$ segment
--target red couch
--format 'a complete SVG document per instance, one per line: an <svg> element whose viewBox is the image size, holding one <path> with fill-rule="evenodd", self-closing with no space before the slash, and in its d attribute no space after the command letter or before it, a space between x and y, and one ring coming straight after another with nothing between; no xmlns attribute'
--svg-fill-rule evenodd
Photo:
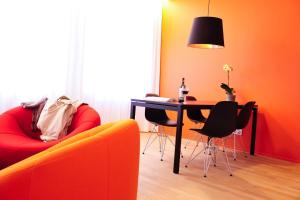
<svg viewBox="0 0 300 200"><path fill-rule="evenodd" d="M76 134L92 128L96 126L100 125L100 118L98 113L92 108L87 105L81 105L73 117L72 123L68 130L68 134L63 138L59 140L50 142L44 142L39 139L41 133L37 132L33 133L31 127L32 115L32 111L29 109L25 109L20 106L5 112L0 115L0 169L2 169L17 162L46 149Z"/></svg>

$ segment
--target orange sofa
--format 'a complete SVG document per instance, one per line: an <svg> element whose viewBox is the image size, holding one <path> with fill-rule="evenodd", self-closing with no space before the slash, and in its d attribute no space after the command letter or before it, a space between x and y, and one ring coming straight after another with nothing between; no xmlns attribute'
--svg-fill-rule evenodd
<svg viewBox="0 0 300 200"><path fill-rule="evenodd" d="M80 133L61 142L53 146L48 149L8 167L0 171L0 200L6 200L84 200L135 200L137 196L137 191L139 164L139 130L137 124L134 120L125 120L107 124Z"/></svg>

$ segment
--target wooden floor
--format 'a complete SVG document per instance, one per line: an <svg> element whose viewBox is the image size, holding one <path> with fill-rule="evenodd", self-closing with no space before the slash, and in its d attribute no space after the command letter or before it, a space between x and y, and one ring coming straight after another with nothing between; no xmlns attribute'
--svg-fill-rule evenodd
<svg viewBox="0 0 300 200"><path fill-rule="evenodd" d="M300 164L258 156L251 156L245 159L242 154L238 154L238 160L234 162L230 154L230 162L233 172L233 176L229 177L224 161L222 151L217 154L217 167L210 166L207 179L203 177L203 155L200 156L190 164L188 168L184 167L187 159L191 152L192 146L182 152L184 157L181 161L180 174L176 175L172 173L173 167L173 160L174 148L171 143L167 143L164 162L160 162L160 156L158 143L158 139L148 148L145 154L140 156L140 172L139 179L138 200L197 200L220 199L240 199L244 200L251 199L274 199L279 200L300 199ZM141 133L141 152L145 144L148 133Z"/></svg>

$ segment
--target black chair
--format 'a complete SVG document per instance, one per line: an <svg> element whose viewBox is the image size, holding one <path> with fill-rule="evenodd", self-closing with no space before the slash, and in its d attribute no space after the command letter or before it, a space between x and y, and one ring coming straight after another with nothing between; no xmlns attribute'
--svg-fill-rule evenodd
<svg viewBox="0 0 300 200"><path fill-rule="evenodd" d="M188 119L192 121L195 125L196 126L198 126L198 124L205 123L206 119L202 113L200 108L196 107L191 108L187 109L187 115ZM197 101L197 99L193 96L186 96L186 101ZM194 138L196 139L196 143L195 148L199 146L198 145L200 141L203 142L203 139L201 135L199 140L198 138ZM191 141L192 140L187 140L187 141L184 147L186 149L188 145Z"/></svg>
<svg viewBox="0 0 300 200"><path fill-rule="evenodd" d="M237 120L236 130L233 133L233 156L235 161L237 157L236 150L236 136L239 136L240 144L242 147L245 157L247 157L247 156L244 143L242 137L242 131L247 125L250 119L252 110L255 105L255 103L254 101L250 101L245 104L245 105L241 110L238 115Z"/></svg>
<svg viewBox="0 0 300 200"><path fill-rule="evenodd" d="M202 129L190 129L207 136L208 140L203 150L202 150L189 160L187 164L191 162L194 158L204 151L205 156L204 161L204 177L206 177L211 161L216 165L216 155L218 148L213 141L217 138L221 138L224 146L224 142L223 138L233 133L234 130L236 130L237 108L238 106L236 102L230 101L223 101L217 103L211 111ZM226 163L230 176L232 176L231 168L230 167L226 150L224 150L225 159Z"/></svg>
<svg viewBox="0 0 300 200"><path fill-rule="evenodd" d="M142 154L145 154L146 149L158 138L159 140L159 147L161 154L161 161L163 161L164 151L165 151L166 141L168 140L175 146L173 142L164 131L163 128L164 126L171 127L175 127L177 126L177 122L173 120L170 119L167 115L165 110L150 108L145 108L145 116L146 120L153 124L154 126L148 138ZM147 96L145 97L159 97L159 95L150 93L145 95ZM156 137L150 142L151 138L156 133ZM158 129L159 125L162 130L160 132Z"/></svg>

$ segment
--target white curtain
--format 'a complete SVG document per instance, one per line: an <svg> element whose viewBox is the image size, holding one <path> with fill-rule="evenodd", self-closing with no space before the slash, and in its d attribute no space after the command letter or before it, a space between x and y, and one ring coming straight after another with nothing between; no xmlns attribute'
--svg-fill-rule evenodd
<svg viewBox="0 0 300 200"><path fill-rule="evenodd" d="M61 95L66 95L87 102L92 106L97 109L101 116L103 122L112 121L129 117L130 98L137 97L142 97L148 92L158 92L159 84L159 66L161 23L161 0L117 0L111 1L97 0L29 0L25 1L19 0L12 0L8 1L0 0L0 108L1 112L11 107L19 105L23 101L37 100L42 97L56 98Z"/></svg>
<svg viewBox="0 0 300 200"><path fill-rule="evenodd" d="M58 1L34 1L30 0L26 1L16 0L12 0L8 1L0 0L0 112L19 104L23 101L33 100L46 96L53 97L64 93L66 89L66 78L68 62L69 40L70 30L71 26L70 21L70 11L67 10L67 2L62 1L61 6L57 6Z"/></svg>

